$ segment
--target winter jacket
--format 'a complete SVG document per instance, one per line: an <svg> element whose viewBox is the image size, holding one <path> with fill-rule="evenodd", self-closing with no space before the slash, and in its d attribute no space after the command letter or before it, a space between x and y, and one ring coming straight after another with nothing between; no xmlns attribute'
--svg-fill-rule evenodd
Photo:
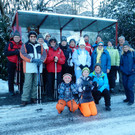
<svg viewBox="0 0 135 135"><path fill-rule="evenodd" d="M11 39L5 47L5 54L10 62L17 63L18 61L19 51L22 45L22 41L21 41L17 44L12 40L11 42Z"/></svg>
<svg viewBox="0 0 135 135"><path fill-rule="evenodd" d="M37 65L36 63L32 63L32 58L39 59L40 59L44 62L46 59L46 52L42 45L41 45L38 43L37 42L34 44L29 41L24 44L23 45L20 52L20 55L23 60L23 69L24 73L37 73ZM40 69L40 73L42 73L42 65L41 63Z"/></svg>
<svg viewBox="0 0 135 135"><path fill-rule="evenodd" d="M54 57L57 56L58 57L57 66L57 72L61 72L62 68L62 66L65 62L65 57L63 52L58 46L55 51L54 48L53 49L50 45L49 48L49 49L47 53L47 57L46 62L45 61L46 67L48 72L52 72L55 73L55 66Z"/></svg>
<svg viewBox="0 0 135 135"><path fill-rule="evenodd" d="M60 44L59 45L60 49L62 50L64 54L66 59L65 60L65 64L62 65L62 69L63 69L67 70L65 69L69 68L70 65L71 67L70 63L71 65L70 61L72 61L72 50L67 46L69 45L63 46ZM73 66L73 65L72 64L72 66Z"/></svg>
<svg viewBox="0 0 135 135"><path fill-rule="evenodd" d="M59 95L59 99L62 99L66 101L67 102L73 99L74 99L73 93L74 94L78 94L77 89L75 84L70 84L72 83L67 84L63 82L59 85L58 91Z"/></svg>
<svg viewBox="0 0 135 135"><path fill-rule="evenodd" d="M129 52L125 52L121 57L120 62L120 69L124 75L125 74L128 75L135 74L135 51L127 51Z"/></svg>
<svg viewBox="0 0 135 135"><path fill-rule="evenodd" d="M82 76L78 79L77 78L77 83L76 81L77 86L80 99L79 102L81 103L85 103L93 101L93 99L91 91L93 89L92 82L88 76L87 78Z"/></svg>
<svg viewBox="0 0 135 135"><path fill-rule="evenodd" d="M104 49L102 54L101 57L101 64L100 62L102 69L102 70L105 74L107 71L108 68L110 71L111 67L111 59L109 54L107 50ZM95 63L96 65L97 55L97 49L95 49L92 54L91 57L91 71L94 71Z"/></svg>
<svg viewBox="0 0 135 135"><path fill-rule="evenodd" d="M96 75L95 71L91 73L90 74L90 75L88 76L93 77L93 82L97 82L98 86L98 90L101 92L103 92L104 88L105 89L109 90L109 86L108 81L107 74L102 72L98 75L100 76Z"/></svg>
<svg viewBox="0 0 135 135"><path fill-rule="evenodd" d="M89 68L91 64L91 58L88 52L88 50L87 52L84 48L83 50L79 48L80 49L75 50L72 56L73 63L75 64L75 70L81 70L79 66L82 64L83 66L87 65Z"/></svg>
<svg viewBox="0 0 135 135"><path fill-rule="evenodd" d="M114 47L107 47L107 51L108 51L111 58L111 66L119 66L120 64L120 59L118 50L113 48Z"/></svg>
<svg viewBox="0 0 135 135"><path fill-rule="evenodd" d="M88 43L84 43L86 44L85 48L89 53L91 57L93 50L90 44L87 42Z"/></svg>

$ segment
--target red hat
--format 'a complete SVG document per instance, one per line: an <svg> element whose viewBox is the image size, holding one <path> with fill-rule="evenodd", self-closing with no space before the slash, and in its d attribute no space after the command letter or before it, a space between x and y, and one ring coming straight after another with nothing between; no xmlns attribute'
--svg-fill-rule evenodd
<svg viewBox="0 0 135 135"><path fill-rule="evenodd" d="M66 76L67 76L71 79L72 79L72 75L68 73L65 73L63 76L63 81Z"/></svg>

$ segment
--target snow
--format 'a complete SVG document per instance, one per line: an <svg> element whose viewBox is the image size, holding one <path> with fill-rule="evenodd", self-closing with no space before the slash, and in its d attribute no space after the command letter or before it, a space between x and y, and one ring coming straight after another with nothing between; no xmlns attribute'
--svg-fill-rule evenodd
<svg viewBox="0 0 135 135"><path fill-rule="evenodd" d="M0 106L0 135L59 135L109 135L135 135L135 104L131 105L133 106L128 106L127 103L123 103L122 100L126 98L125 97L124 95L114 95L116 96L111 96L111 106L112 110L109 112L105 110L104 104L104 100L103 97L100 101L99 105L97 105L98 114L96 116L86 117L84 117L78 109L73 115L73 121L68 121L71 116L67 107L66 106L64 110L61 115L57 113L56 106L57 102L44 103L40 105L27 105L26 107L22 107L22 108L16 105L6 105ZM7 92L7 83L8 82L0 80L0 85L2 86L0 89L0 93ZM40 108L44 109L43 110L38 112L36 110ZM6 88L6 90L3 90L3 88Z"/></svg>

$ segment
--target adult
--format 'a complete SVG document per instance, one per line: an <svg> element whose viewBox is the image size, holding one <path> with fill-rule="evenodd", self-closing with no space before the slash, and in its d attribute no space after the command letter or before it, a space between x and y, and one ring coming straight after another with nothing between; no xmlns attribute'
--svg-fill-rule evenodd
<svg viewBox="0 0 135 135"><path fill-rule="evenodd" d="M105 73L109 73L111 68L111 59L108 51L105 49L104 49L103 45L104 47L104 43L103 42L99 42L97 45L97 47L93 52L91 56L91 71L94 71L95 65L96 63L100 63L102 68L102 71Z"/></svg>
<svg viewBox="0 0 135 135"><path fill-rule="evenodd" d="M97 84L97 88L92 91L92 94L94 98L96 104L99 104L99 101L103 95L105 102L105 108L108 112L109 111L111 110L110 105L111 105L110 102L110 97L109 86L108 81L107 74L103 73L102 70L101 66L98 62L95 66L95 68L94 72L91 73L90 76L91 77L93 78L93 83L96 82Z"/></svg>
<svg viewBox="0 0 135 135"><path fill-rule="evenodd" d="M45 43L44 39L42 34L39 34L37 37L38 44L39 42L42 46L43 44L44 49L47 51L49 48L47 44L48 43Z"/></svg>
<svg viewBox="0 0 135 135"><path fill-rule="evenodd" d="M125 37L124 36L120 36L118 39L119 43L117 48L119 52L119 56L121 57L123 49L123 45L125 42ZM124 92L124 89L122 79L122 74L120 70L121 69L118 70L119 76L119 90L120 92Z"/></svg>
<svg viewBox="0 0 135 135"><path fill-rule="evenodd" d="M72 74L72 69L71 69L73 65L72 60L72 51L69 47L67 42L67 38L64 36L62 36L61 39L61 43L59 45L60 49L62 50L64 54L66 59L64 64L62 66L62 77L65 73L69 73Z"/></svg>
<svg viewBox="0 0 135 135"><path fill-rule="evenodd" d="M92 46L95 51L95 48L97 48L99 42L103 42L102 39L101 35L97 35L95 44L92 45Z"/></svg>
<svg viewBox="0 0 135 135"><path fill-rule="evenodd" d="M65 62L65 57L63 52L60 48L55 37L53 37L49 40L48 45L49 45L49 49L47 53L47 58L45 64L46 62L47 74L47 100L50 101L54 101L54 96L53 98L54 92L54 84L53 86L55 79L55 63L57 63L57 87L61 82L61 76L62 66Z"/></svg>
<svg viewBox="0 0 135 135"><path fill-rule="evenodd" d="M109 73L108 74L109 84L110 88L110 92L114 93L115 83L116 75L118 68L119 70L120 60L119 53L117 49L114 49L114 40L110 39L108 42L107 51L108 51L111 58L111 69Z"/></svg>
<svg viewBox="0 0 135 135"><path fill-rule="evenodd" d="M20 55L23 60L23 70L25 74L25 79L23 89L23 93L21 98L22 102L21 107L26 106L31 99L32 103L36 103L37 99L37 76L38 70L37 66L39 66L40 73L42 73L42 63L45 61L46 57L46 53L42 45L41 45L36 41L37 39L37 33L34 31L30 31L28 35L28 39L30 39L22 46L21 50Z"/></svg>
<svg viewBox="0 0 135 135"><path fill-rule="evenodd" d="M22 93L23 81L23 74L22 65L22 61L20 57L20 53L19 52L22 45L21 37L19 32L16 30L13 34L13 36L5 47L5 54L7 57L8 61L7 65L8 69L8 85L9 93L11 96L15 95L14 87L14 83L15 73L16 69L18 69L17 73L21 75L17 77L20 77L17 79L21 81L17 83L20 83L20 93Z"/></svg>
<svg viewBox="0 0 135 135"><path fill-rule="evenodd" d="M69 47L72 49L72 53L77 49L76 44L76 43L75 39L70 39L69 43Z"/></svg>
<svg viewBox="0 0 135 135"><path fill-rule="evenodd" d="M47 45L49 41L51 37L52 36L48 33L46 33L45 36L45 40L44 40Z"/></svg>
<svg viewBox="0 0 135 135"><path fill-rule="evenodd" d="M126 40L123 45L123 51L120 61L120 69L122 73L123 86L124 86L126 98L124 101L124 102L128 102L128 105L132 105L134 102L134 88L133 90L135 79L135 53L133 49L131 49L129 44Z"/></svg>
<svg viewBox="0 0 135 135"><path fill-rule="evenodd" d="M89 53L91 57L93 51L92 47L89 42L89 37L86 33L83 37L84 37L85 44L86 44L85 48Z"/></svg>
<svg viewBox="0 0 135 135"><path fill-rule="evenodd" d="M82 75L82 71L81 71L85 66L90 67L91 63L91 58L88 51L85 50L85 47L86 45L82 36L80 39L79 46L80 47L76 50L74 52L72 56L72 59L75 67L74 68L75 72L76 80Z"/></svg>

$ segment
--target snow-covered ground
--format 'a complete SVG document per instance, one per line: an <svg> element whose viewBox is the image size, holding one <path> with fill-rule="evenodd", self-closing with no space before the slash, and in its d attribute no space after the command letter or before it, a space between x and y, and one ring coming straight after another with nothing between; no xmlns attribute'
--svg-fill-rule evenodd
<svg viewBox="0 0 135 135"><path fill-rule="evenodd" d="M133 106L128 106L127 104L122 102L122 100L126 97L123 95L116 95L111 97L111 101L112 105L111 104L112 111L110 112L105 111L103 97L100 101L100 103L101 104L97 105L98 113L96 116L92 116L87 118L82 116L79 110L76 111L73 115L73 121L69 121L70 116L69 111L66 106L65 109L62 114L58 114L56 108L56 102L49 103L45 103L41 105L29 105L23 108L20 107L16 105L6 105L0 106L0 135L135 135L135 104L131 105ZM1 81L0 79L0 84L3 84L3 88L6 88L7 82ZM43 108L43 110L39 112L35 110L40 108ZM6 91L1 88L0 93Z"/></svg>

